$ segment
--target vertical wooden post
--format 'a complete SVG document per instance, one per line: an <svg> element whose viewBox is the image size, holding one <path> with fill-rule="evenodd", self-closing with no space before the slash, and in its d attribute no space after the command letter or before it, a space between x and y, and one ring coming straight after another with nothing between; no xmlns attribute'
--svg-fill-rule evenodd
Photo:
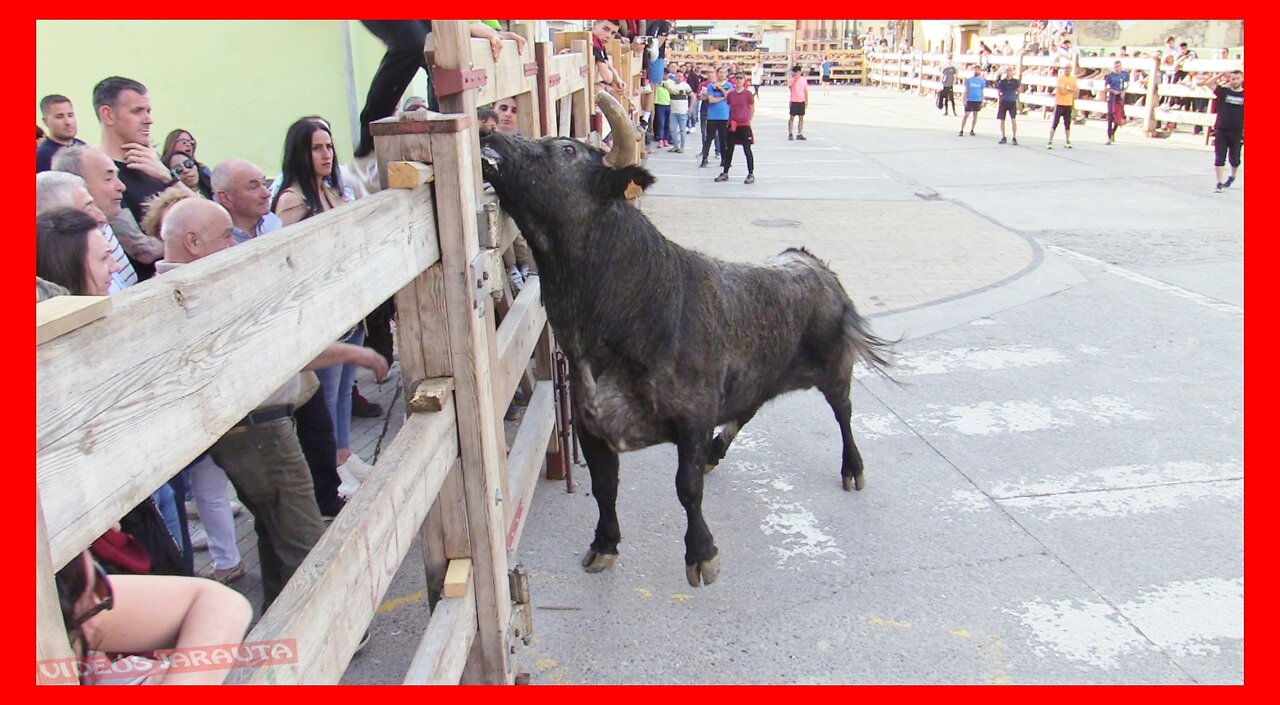
<svg viewBox="0 0 1280 705"><path fill-rule="evenodd" d="M442 108L462 113L457 120L458 131L433 133L430 138L436 169L436 205L455 386L463 480L477 601L479 677L486 684L511 683L511 668L506 646L510 604L505 545L505 515L501 479L505 458L503 439L498 436L500 417L494 406L490 355L496 344L490 305L485 307L485 315L477 315L469 267L479 252L476 201L481 185L478 151L478 131L472 125L475 112L475 94L470 91L440 99ZM465 21L439 21L434 24L436 39L435 60L440 69L460 70L470 67L468 28Z"/></svg>
<svg viewBox="0 0 1280 705"><path fill-rule="evenodd" d="M36 496L36 613L37 631L36 636L37 684L51 684L55 682L66 684L76 684L75 669L70 669L72 676L69 680L58 679L54 669L50 668L46 673L39 668L40 663L52 660L65 660L68 667L74 655L67 637L54 580L55 569L52 565L46 527L38 490ZM81 560L79 554L72 560Z"/></svg>
<svg viewBox="0 0 1280 705"><path fill-rule="evenodd" d="M1151 68L1148 72L1148 86L1143 127L1144 132L1149 138L1156 129L1156 122L1155 113L1158 102L1158 83L1157 78L1160 64L1158 58L1151 57Z"/></svg>
<svg viewBox="0 0 1280 705"><path fill-rule="evenodd" d="M537 43L535 50L535 54L539 69L538 75L539 121L542 136L548 135L559 134L556 124L555 100L551 98L549 80L549 66L554 55L551 45L544 43Z"/></svg>
<svg viewBox="0 0 1280 705"><path fill-rule="evenodd" d="M591 139L591 117L594 111L594 87L596 82L595 67L590 42L586 40L574 40L569 44L572 51L583 55L586 63L586 89L575 93L572 99L573 123L572 134L575 138L584 139ZM598 145L599 138L592 141Z"/></svg>

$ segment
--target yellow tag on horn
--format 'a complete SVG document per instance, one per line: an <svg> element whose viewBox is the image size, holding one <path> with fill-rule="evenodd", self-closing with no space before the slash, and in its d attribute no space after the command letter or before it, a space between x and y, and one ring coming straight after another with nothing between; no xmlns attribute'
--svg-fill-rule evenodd
<svg viewBox="0 0 1280 705"><path fill-rule="evenodd" d="M624 195L627 200L634 200L642 195L644 191L644 189L631 180L624 192Z"/></svg>

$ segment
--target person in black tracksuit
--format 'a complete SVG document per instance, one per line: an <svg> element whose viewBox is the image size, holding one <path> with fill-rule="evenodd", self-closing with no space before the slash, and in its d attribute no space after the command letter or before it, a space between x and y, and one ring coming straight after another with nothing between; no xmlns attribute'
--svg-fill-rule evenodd
<svg viewBox="0 0 1280 705"><path fill-rule="evenodd" d="M1224 188L1230 187L1234 181L1241 162L1241 152L1243 140L1243 72L1239 69L1222 76L1218 76L1210 80L1219 80L1219 85L1215 88L1217 118L1214 126L1215 144L1215 169L1217 181L1215 192L1222 192ZM1223 176L1224 167L1229 160L1231 168L1230 175L1224 181Z"/></svg>

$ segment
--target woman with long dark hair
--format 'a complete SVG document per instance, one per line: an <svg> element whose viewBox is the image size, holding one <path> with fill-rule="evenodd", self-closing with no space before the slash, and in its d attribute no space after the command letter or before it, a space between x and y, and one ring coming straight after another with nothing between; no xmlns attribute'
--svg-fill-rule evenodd
<svg viewBox="0 0 1280 705"><path fill-rule="evenodd" d="M354 200L352 189L344 185L329 126L322 120L311 115L298 120L290 126L286 134L279 189L272 201L272 209L286 226ZM352 492L367 474L370 467L350 449L350 431L355 367L351 363L315 370L321 384L321 391L333 422L338 475ZM367 333L362 320L338 341L362 346ZM339 489L340 494L348 494L346 490Z"/></svg>
<svg viewBox="0 0 1280 705"><path fill-rule="evenodd" d="M75 208L64 206L41 210L36 217L36 277L64 286L73 295L106 296L113 276L119 269L119 265L111 255L111 251L94 218Z"/></svg>
<svg viewBox="0 0 1280 705"><path fill-rule="evenodd" d="M182 129L174 129L167 135L161 150L163 164L172 169L170 158L175 152L185 154L194 161L199 176L200 188L191 187L212 200L211 180L212 176L211 169L196 159L197 142L190 132Z"/></svg>

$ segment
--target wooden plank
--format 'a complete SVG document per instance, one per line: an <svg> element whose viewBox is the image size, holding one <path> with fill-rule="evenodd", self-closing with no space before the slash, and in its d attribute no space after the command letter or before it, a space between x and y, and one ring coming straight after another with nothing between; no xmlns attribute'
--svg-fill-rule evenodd
<svg viewBox="0 0 1280 705"><path fill-rule="evenodd" d="M477 38L469 38L467 47L470 53L469 61L475 69L482 69L486 71L487 81L485 85L471 92L477 104L489 104L501 99L537 91L537 76L524 76L524 64L537 61L534 55L534 45L527 43L524 53L518 53L516 42L512 40L504 40L504 46L497 61L493 59L489 41ZM442 67L440 45L437 37L436 63Z"/></svg>
<svg viewBox="0 0 1280 705"><path fill-rule="evenodd" d="M248 641L296 639L298 663L233 671L229 683L337 683L385 594L458 453L458 433L451 401L441 413L410 416L356 494L317 543L274 603L247 637Z"/></svg>
<svg viewBox="0 0 1280 705"><path fill-rule="evenodd" d="M546 312L541 303L540 277L534 277L523 289L504 319L497 333L497 343L498 359L495 363L493 403L497 409L505 409L513 396L521 376L528 365L541 332L546 326Z"/></svg>
<svg viewBox="0 0 1280 705"><path fill-rule="evenodd" d="M477 634L477 622L474 581L467 581L464 596L441 599L435 606L426 630L409 666L403 684L408 685L455 685L459 683L463 670Z"/></svg>
<svg viewBox="0 0 1280 705"><path fill-rule="evenodd" d="M475 216L479 186L476 129L460 133L430 135L437 173L436 206L439 222L441 259L444 264L449 327L462 462L462 473L476 583L478 643L483 681L493 684L509 684L511 667L505 641L510 608L502 515L499 479L506 461L497 434L498 413L493 404L493 387L489 352L493 335L492 318L474 316L466 280L468 265L478 252L477 220ZM464 22L447 20L435 23L437 65L447 69L462 69L470 59L464 55L467 28ZM474 115L474 92L466 91L450 109L464 108Z"/></svg>
<svg viewBox="0 0 1280 705"><path fill-rule="evenodd" d="M556 133L554 107L556 99L554 92L557 88L549 83L553 75L559 82L562 78L556 68L552 46L545 42L539 42L535 48L535 54L539 69L538 76L538 85L540 134L546 135Z"/></svg>
<svg viewBox="0 0 1280 705"><path fill-rule="evenodd" d="M590 36L587 32L588 37L572 39L569 45L573 52L582 54L587 58L584 90L575 92L572 97L572 137L589 140L592 144L598 146L602 135L597 131L593 138L592 133L593 127L591 123L591 118L596 109L594 103L594 88L597 80L595 62L591 59Z"/></svg>
<svg viewBox="0 0 1280 705"><path fill-rule="evenodd" d="M51 561L40 495L37 490L35 513L36 564L35 568L36 590L36 636L37 684L79 684L74 670L63 671L55 661L69 665L75 656L68 640L54 578L55 570Z"/></svg>
<svg viewBox="0 0 1280 705"><path fill-rule="evenodd" d="M395 161L387 164L389 188L400 189L415 189L422 185L429 183L434 179L434 171L431 165L416 162L402 161Z"/></svg>
<svg viewBox="0 0 1280 705"><path fill-rule="evenodd" d="M432 203L428 190L383 192L287 227L279 233L227 249L111 296L115 314L36 347L37 482L44 496L53 563L63 565L124 514L182 468L356 322L438 259Z"/></svg>
<svg viewBox="0 0 1280 705"><path fill-rule="evenodd" d="M535 388L522 420L508 458L509 475L506 493L506 548L509 560L517 550L541 469L545 461L549 439L555 430L554 384L550 381L541 381Z"/></svg>
<svg viewBox="0 0 1280 705"><path fill-rule="evenodd" d="M442 594L444 598L464 596L471 584L472 561L468 558L458 558L450 561L446 575Z"/></svg>
<svg viewBox="0 0 1280 705"><path fill-rule="evenodd" d="M112 306L109 296L58 296L36 304L36 342L37 346L91 323L110 314Z"/></svg>
<svg viewBox="0 0 1280 705"><path fill-rule="evenodd" d="M425 379L416 389L407 404L410 412L433 412L440 411L443 407L445 398L452 394L454 387L454 382L452 377Z"/></svg>

